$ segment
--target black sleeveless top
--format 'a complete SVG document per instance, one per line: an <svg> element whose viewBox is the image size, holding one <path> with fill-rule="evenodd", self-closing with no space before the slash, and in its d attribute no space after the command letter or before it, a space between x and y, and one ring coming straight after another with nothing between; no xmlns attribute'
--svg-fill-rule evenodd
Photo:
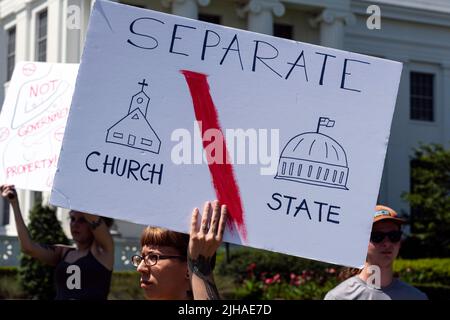
<svg viewBox="0 0 450 320"><path fill-rule="evenodd" d="M57 265L55 269L55 276L56 290L57 294L55 298L57 300L69 300L73 299L78 300L106 300L109 292L111 280L112 271L108 269L97 260L90 250L86 256L80 258L72 263L64 261L68 253L75 249L69 249L64 255L62 259ZM75 279L78 275L80 276L79 280ZM78 266L78 268L74 267L70 268L70 266Z"/></svg>

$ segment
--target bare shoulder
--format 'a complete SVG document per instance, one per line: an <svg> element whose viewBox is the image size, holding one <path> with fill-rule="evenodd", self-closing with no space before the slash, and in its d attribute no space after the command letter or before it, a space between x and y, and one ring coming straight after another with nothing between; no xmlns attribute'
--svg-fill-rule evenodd
<svg viewBox="0 0 450 320"><path fill-rule="evenodd" d="M58 244L54 245L50 245L47 247L51 248L53 247L55 251L56 251L59 256L60 259L62 259L67 252L71 250L75 250L77 249L73 246L61 244ZM45 246L47 245L42 245Z"/></svg>
<svg viewBox="0 0 450 320"><path fill-rule="evenodd" d="M113 251L106 250L95 241L94 242L91 247L91 251L94 256L103 266L109 270L113 270L114 260L114 251L112 250Z"/></svg>

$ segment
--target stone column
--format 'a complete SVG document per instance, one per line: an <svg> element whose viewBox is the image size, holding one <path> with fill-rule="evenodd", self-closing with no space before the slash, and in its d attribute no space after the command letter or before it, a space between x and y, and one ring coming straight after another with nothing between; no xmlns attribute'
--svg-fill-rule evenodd
<svg viewBox="0 0 450 320"><path fill-rule="evenodd" d="M67 63L79 63L82 52L91 10L91 6L94 1L84 0L64 0L62 25L63 29L62 40L62 48L63 46L61 61Z"/></svg>
<svg viewBox="0 0 450 320"><path fill-rule="evenodd" d="M345 11L332 10L327 8L322 11L318 16L310 21L310 23L313 27L320 26L320 45L333 48L340 49L344 49L344 25L353 25L356 19L352 13Z"/></svg>
<svg viewBox="0 0 450 320"><path fill-rule="evenodd" d="M278 0L250 0L247 5L243 8L238 10L238 16L244 17L247 13L248 25L247 27L249 31L251 31L271 35L273 35L273 16L281 17L285 12L285 8L283 4Z"/></svg>
<svg viewBox="0 0 450 320"><path fill-rule="evenodd" d="M171 9L172 14L189 18L194 19L198 19L198 6L206 6L210 4L210 0L162 0L162 5Z"/></svg>

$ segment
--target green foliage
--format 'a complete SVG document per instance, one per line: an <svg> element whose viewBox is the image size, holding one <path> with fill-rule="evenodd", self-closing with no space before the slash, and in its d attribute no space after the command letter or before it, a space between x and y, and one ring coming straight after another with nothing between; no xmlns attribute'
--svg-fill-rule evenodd
<svg viewBox="0 0 450 320"><path fill-rule="evenodd" d="M233 298L246 300L251 299L272 300L276 299L293 300L319 300L323 298L327 292L336 286L339 282L337 277L333 277L324 281L324 279L320 277L314 277L314 273L310 276L298 275L292 274L290 282L289 280L283 278L277 273L272 277L264 278L264 276L258 279L256 276L249 279L245 279L241 285L236 288Z"/></svg>
<svg viewBox="0 0 450 320"><path fill-rule="evenodd" d="M218 264L215 277L218 284L218 289L222 292L221 278L234 278L234 289L224 297L230 299L322 299L328 291L352 275L352 270L346 268L266 251L244 248L246 249L233 249L231 256L231 260L228 264L223 260ZM394 270L400 279L417 287L422 290L432 299L443 299L450 296L450 259L419 259L415 260L395 260Z"/></svg>
<svg viewBox="0 0 450 320"><path fill-rule="evenodd" d="M217 278L234 276L235 289L232 294L228 294L226 298L235 299L323 299L326 293L339 283L345 279L347 269L320 262L300 258L277 253L247 248L241 248L233 250L230 256L231 260L228 264L224 260L217 266ZM218 285L219 290L223 289Z"/></svg>
<svg viewBox="0 0 450 320"><path fill-rule="evenodd" d="M19 283L18 278L18 271L16 267L0 267L0 299L21 299L26 298L26 294L23 291Z"/></svg>
<svg viewBox="0 0 450 320"><path fill-rule="evenodd" d="M430 145L423 145L416 149L411 163L412 167L411 177L412 189L410 193L406 193L402 196L411 204L411 213L410 217L411 229L411 237L406 241L403 252L405 257L450 257L450 251L450 150L445 149L440 145L432 144Z"/></svg>
<svg viewBox="0 0 450 320"><path fill-rule="evenodd" d="M109 294L108 299L113 300L140 300L144 299L143 291L139 285L139 280L140 276L138 272L134 271L116 271L118 272L113 272L111 285L111 289ZM20 286L18 276L18 268L14 267L0 267L0 299L31 299L32 297L25 292Z"/></svg>
<svg viewBox="0 0 450 320"><path fill-rule="evenodd" d="M17 276L17 273L18 271L16 267L8 266L1 266L0 269L0 278L5 277L13 277Z"/></svg>
<svg viewBox="0 0 450 320"><path fill-rule="evenodd" d="M43 264L36 259L22 254L20 263L19 276L20 282L24 290L34 299L53 299L56 295L54 283L54 267L48 266ZM65 235L56 216L55 211L48 207L42 207L40 203L36 203L30 211L30 221L28 228L31 237L35 242L43 244L69 244L69 241Z"/></svg>
<svg viewBox="0 0 450 320"><path fill-rule="evenodd" d="M140 274L135 271L118 271L113 273L110 292L108 296L108 300L144 300L145 298L139 282L140 278Z"/></svg>
<svg viewBox="0 0 450 320"><path fill-rule="evenodd" d="M397 273L402 280L409 283L433 285L441 285L450 286L450 258L442 259L433 258L435 259L428 259L406 260L399 259L394 262L394 272Z"/></svg>
<svg viewBox="0 0 450 320"><path fill-rule="evenodd" d="M253 259L255 265L241 265L241 269L245 275L244 278L237 279L236 274L222 274L216 267L215 276L217 287L222 297L226 299L322 299L328 291L349 276L344 272L345 268L335 268L331 265L323 264L323 270L318 269L317 273L307 269L300 274L295 274L291 277L289 264L271 274L263 272L257 274L255 271L259 262L259 269L266 269L258 260ZM400 279L415 286L426 293L432 300L445 299L450 299L450 259L418 259L416 260L397 260L394 265L394 270ZM113 273L109 299L134 300L144 299L142 290L139 286L139 274L135 271L119 271ZM31 298L18 286L17 268L13 267L0 267L0 299L16 299ZM246 249L239 252L234 252L233 256L247 255L252 260L251 249ZM218 255L219 267L226 263L222 253ZM289 278L283 278L280 274L289 274ZM266 252L266 254L278 256L277 254Z"/></svg>
<svg viewBox="0 0 450 320"><path fill-rule="evenodd" d="M236 248L231 251L229 264L223 261L217 264L217 270L219 274L232 275L240 279L247 277L247 272L246 268L253 263L257 263L253 272L259 274L263 272L273 274L280 273L281 276L287 279L289 278L291 273L300 274L305 270L309 270L321 272L331 265L324 263L300 258L279 253L275 253L261 250L246 248Z"/></svg>

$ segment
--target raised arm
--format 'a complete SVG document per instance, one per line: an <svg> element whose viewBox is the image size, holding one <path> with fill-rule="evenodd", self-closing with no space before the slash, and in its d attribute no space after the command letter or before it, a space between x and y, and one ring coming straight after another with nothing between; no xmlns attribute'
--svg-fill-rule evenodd
<svg viewBox="0 0 450 320"><path fill-rule="evenodd" d="M112 237L109 229L102 217L92 214L84 213L84 216L88 223L90 224L92 232L94 236L95 249L98 257L108 269L112 269L114 262L114 241Z"/></svg>
<svg viewBox="0 0 450 320"><path fill-rule="evenodd" d="M195 208L192 215L189 246L188 249L188 266L194 298L197 300L211 300L220 299L220 297L214 281L213 272L211 261L222 241L227 217L227 209L225 205L220 206L219 201L214 201L212 206L208 201L205 205L203 212L201 226L198 225L199 209Z"/></svg>
<svg viewBox="0 0 450 320"><path fill-rule="evenodd" d="M1 195L8 200L12 207L16 224L16 227L22 252L35 258L48 265L56 265L62 257L63 252L69 248L68 246L60 245L54 245L40 244L33 241L30 236L22 216L16 190L14 185L2 185L0 188Z"/></svg>

